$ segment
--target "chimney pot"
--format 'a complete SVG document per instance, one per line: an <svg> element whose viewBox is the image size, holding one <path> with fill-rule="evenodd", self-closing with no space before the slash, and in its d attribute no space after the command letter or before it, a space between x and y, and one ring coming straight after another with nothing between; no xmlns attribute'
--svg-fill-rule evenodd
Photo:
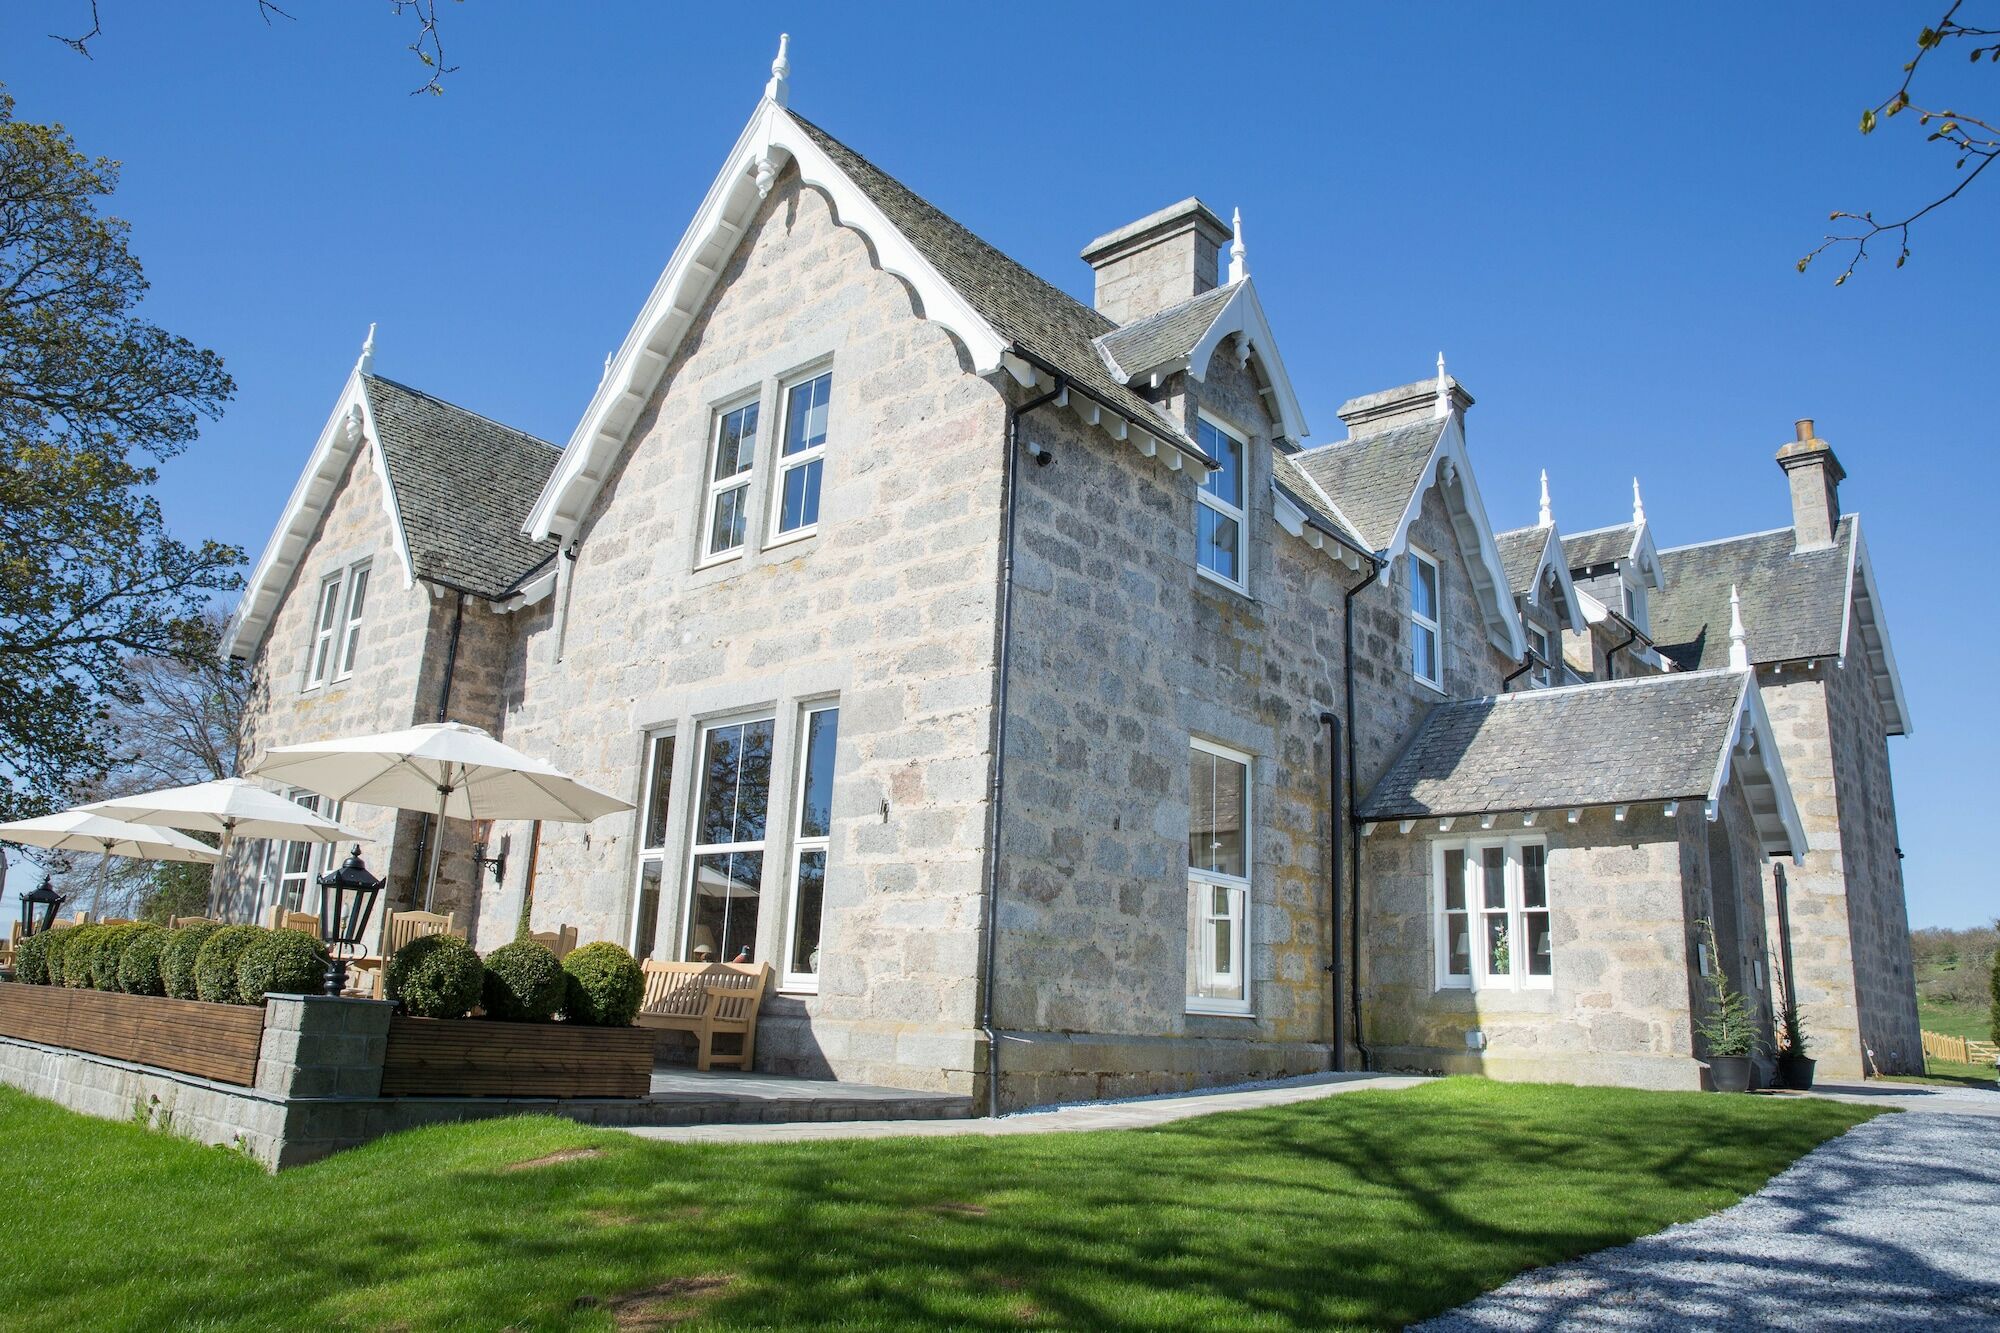
<svg viewBox="0 0 2000 1333"><path fill-rule="evenodd" d="M1797 438L1777 451L1777 461L1786 474L1792 503L1795 550L1819 549L1832 545L1835 539L1841 514L1837 489L1845 474L1830 445L1815 435L1813 419L1801 419L1795 423Z"/></svg>
<svg viewBox="0 0 2000 1333"><path fill-rule="evenodd" d="M1815 424L1812 418L1796 420L1795 425L1796 441L1805 442L1815 438L1814 428Z"/></svg>

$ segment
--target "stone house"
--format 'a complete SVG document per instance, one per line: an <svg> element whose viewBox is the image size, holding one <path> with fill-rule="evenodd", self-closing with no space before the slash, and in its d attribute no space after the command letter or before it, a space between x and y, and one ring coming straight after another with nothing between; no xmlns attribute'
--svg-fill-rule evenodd
<svg viewBox="0 0 2000 1333"><path fill-rule="evenodd" d="M406 906L424 838L445 838L440 909L458 911L481 949L563 922L651 957L768 960L774 972L758 1040L759 1067L989 1096L999 1108L1380 1063L1459 1068L1472 1017L1494 1073L1689 1086L1700 1076L1691 1030L1702 964L1724 968L1767 1012L1765 859L1805 852L1783 762L1747 667L1657 662L1658 679L1601 681L1571 658L1607 567L1658 580L1650 537L1583 566L1555 530L1495 534L1465 444L1470 395L1445 373L1343 404L1346 439L1315 448L1251 274L1242 228L1190 198L1093 240L1094 306L1039 279L791 108L784 58L561 450L374 375L370 350L348 380L232 625L229 650L253 663L245 761L272 744L443 718L477 724L638 807L588 826L431 827L424 815L354 810ZM1501 1004L1490 950L1469 987L1436 972L1429 897L1447 833L1483 865L1465 826L1419 811L1454 744L1504 747L1541 737L1540 779L1470 820L1503 826L1506 930L1508 970L1551 964ZM303 883L294 848L248 846L225 876L235 911L251 914ZM325 636L356 645L344 676L317 667ZM1523 864L1535 854L1547 906L1530 906ZM1721 947L1711 960L1689 932L1710 919ZM355 569L370 571L360 609L348 610Z"/></svg>

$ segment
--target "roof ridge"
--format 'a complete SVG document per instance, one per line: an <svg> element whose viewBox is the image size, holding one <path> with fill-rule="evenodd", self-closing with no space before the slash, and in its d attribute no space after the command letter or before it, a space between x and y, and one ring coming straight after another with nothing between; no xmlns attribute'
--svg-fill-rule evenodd
<svg viewBox="0 0 2000 1333"><path fill-rule="evenodd" d="M1636 529L1639 525L1629 521L1605 525L1590 529L1576 531L1563 534L1563 540L1567 541L1574 538L1579 538L1627 529Z"/></svg>
<svg viewBox="0 0 2000 1333"><path fill-rule="evenodd" d="M1452 700L1441 706L1485 701L1502 702L1529 700L1597 690L1608 691L1624 687L1637 687L1682 683L1719 677L1748 675L1746 671L1724 667L1684 671L1665 672L1646 676L1620 678L1603 681L1587 681L1569 685L1508 692L1496 695L1478 696L1465 700Z"/></svg>
<svg viewBox="0 0 2000 1333"><path fill-rule="evenodd" d="M1721 545L1777 535L1795 533L1796 529L1795 525L1786 525L1770 529L1698 541L1660 549L1661 555L1705 547ZM1843 514L1843 518L1851 516Z"/></svg>
<svg viewBox="0 0 2000 1333"><path fill-rule="evenodd" d="M364 372L361 376L362 382L378 381L509 432L561 454L562 447L522 429L401 381L371 372Z"/></svg>

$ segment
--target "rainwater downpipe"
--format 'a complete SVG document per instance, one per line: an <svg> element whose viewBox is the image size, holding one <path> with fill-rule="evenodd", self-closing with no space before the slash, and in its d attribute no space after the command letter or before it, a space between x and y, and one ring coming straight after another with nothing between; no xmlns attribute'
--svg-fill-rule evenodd
<svg viewBox="0 0 2000 1333"><path fill-rule="evenodd" d="M453 589L456 600L434 721L442 723L447 720L448 707L467 594L462 590ZM426 814L420 826L415 862L417 875L422 876L428 863L427 853L431 837L436 836L433 826L437 816Z"/></svg>
<svg viewBox="0 0 2000 1333"><path fill-rule="evenodd" d="M1625 640L1609 650L1606 655L1606 666L1605 675L1607 681L1616 679L1616 654L1629 648L1641 635L1636 626L1629 626L1629 632Z"/></svg>
<svg viewBox="0 0 2000 1333"><path fill-rule="evenodd" d="M1342 782L1342 718L1331 710L1320 713L1320 720L1327 730L1328 745L1329 849L1327 879L1330 937L1329 960L1325 967L1330 979L1331 1031L1331 1070L1344 1073L1345 1067L1342 995L1340 879L1345 849L1343 836L1344 814L1341 804Z"/></svg>
<svg viewBox="0 0 2000 1333"><path fill-rule="evenodd" d="M1358 825L1354 812L1354 789L1357 781L1355 725L1353 598L1362 589L1373 585L1387 566L1387 561L1371 553L1360 553L1369 566L1368 577L1343 591L1343 706L1345 714L1345 770L1348 794L1344 803L1350 895L1348 976L1354 1043L1364 1071L1370 1066L1370 1056L1363 1040L1364 1032L1360 990L1361 888ZM1342 818L1341 809L1335 808L1335 819ZM1333 947L1339 948L1337 935Z"/></svg>
<svg viewBox="0 0 2000 1333"><path fill-rule="evenodd" d="M1009 411L1002 477L1005 513L996 668L998 676L993 728L993 764L990 788L984 894L983 953L980 1024L987 1051L987 1116L997 1118L1000 1063L998 1037L993 1025L997 939L997 898L999 883L1002 810L1005 791L1005 744L1009 689L1009 665L1016 520L1018 509L1018 457L1021 445L1021 421L1027 414L1063 396L1068 380L1058 374L1052 389ZM1052 460L1046 450L1036 458L1043 465Z"/></svg>

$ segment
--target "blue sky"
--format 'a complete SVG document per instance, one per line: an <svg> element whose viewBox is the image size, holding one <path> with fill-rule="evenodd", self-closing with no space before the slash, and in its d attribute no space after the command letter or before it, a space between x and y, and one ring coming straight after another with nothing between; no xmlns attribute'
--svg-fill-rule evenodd
<svg viewBox="0 0 2000 1333"><path fill-rule="evenodd" d="M1994 309L2000 292L2000 180L1924 224L1904 271L1876 259L1842 289L1792 269L1835 207L1894 209L1926 200L1950 167L1910 123L1859 137L1859 110L1891 92L1912 38L1939 4L1775 5L1742 24L1727 7L1554 5L881 7L454 4L446 7L447 95L409 97L423 78L389 6L294 0L295 22L261 23L251 1L174 7L101 0L105 29L87 62L43 35L88 6L79 0L0 12L0 70L25 119L65 121L83 147L126 163L117 204L152 281L151 317L221 352L240 387L227 416L165 474L162 496L176 530L260 548L371 321L379 322L377 370L561 442L760 93L779 30L792 32L793 104L1037 271L1087 300L1089 238L1190 193L1244 214L1250 259L1314 433L1309 443L1338 438L1343 398L1429 375L1438 349L1478 401L1467 423L1483 491L1500 527L1533 521L1537 469L1550 470L1558 522L1573 531L1623 519L1636 471L1662 546L1784 525L1790 509L1773 453L1811 415L1847 467L1844 507L1864 514L1917 729L1892 745L1912 925L1973 924L2000 912L1990 851L1961 833L2000 804L1991 758L2000 739L1982 669L2000 647L1983 551L1996 474ZM1945 87L2000 89L1941 60Z"/></svg>

